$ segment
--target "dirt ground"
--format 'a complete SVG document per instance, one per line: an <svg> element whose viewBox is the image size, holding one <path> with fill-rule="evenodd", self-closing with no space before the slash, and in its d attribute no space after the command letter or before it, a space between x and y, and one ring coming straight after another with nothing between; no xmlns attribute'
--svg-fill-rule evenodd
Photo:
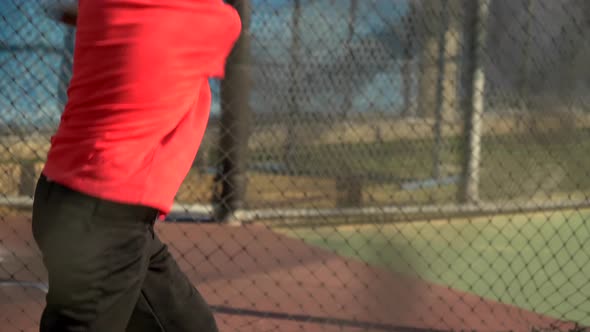
<svg viewBox="0 0 590 332"><path fill-rule="evenodd" d="M278 234L262 226L232 226L162 223L157 228L162 239L167 242L182 268L215 309L221 331L311 331L423 331L446 330L499 331L529 331L534 327L558 326L564 330L571 326L515 307L485 300L477 296L378 269L356 260L348 259ZM45 281L45 275L36 246L31 239L28 220L21 218L0 219L0 246L3 250L0 272L0 280ZM4 332L35 331L42 306L44 293L37 289L4 283L0 290L0 323Z"/></svg>

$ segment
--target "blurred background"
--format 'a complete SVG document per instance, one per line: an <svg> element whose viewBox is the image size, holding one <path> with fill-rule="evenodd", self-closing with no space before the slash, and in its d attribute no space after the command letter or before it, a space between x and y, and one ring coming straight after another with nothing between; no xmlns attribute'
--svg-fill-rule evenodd
<svg viewBox="0 0 590 332"><path fill-rule="evenodd" d="M179 192L174 212L162 227L187 270L195 273L196 282L206 284L228 330L308 331L351 328L380 331L410 327L437 330L578 330L590 323L590 253L588 249L590 206L590 2L583 0L227 0L239 10L246 29L228 62L228 76L223 82L211 81L214 97L208 131L192 169ZM25 230L34 186L65 103L71 70L75 30L51 21L38 1L3 0L0 4L0 210L0 279L14 291L44 280L37 253ZM248 274L236 256L266 267L229 293L201 273L202 264L209 264L212 273L234 286L224 270L233 264L240 278ZM297 274L327 267L335 275L351 275L325 288L327 294L314 296L309 282L325 283L329 276ZM390 303L395 287L411 282L412 310L397 308ZM312 269L303 255L341 259L339 271L325 258ZM287 278L311 295L304 300L279 282ZM209 234L213 251L206 250L193 234ZM235 323L233 316L258 317L257 323ZM330 308L345 301L351 295L355 309ZM256 278L276 283L276 290L267 290ZM9 322L32 309L26 308L5 317ZM21 295L4 300L11 308ZM257 295L235 290L261 289ZM437 294L436 300L412 295ZM251 253L257 244L269 250ZM266 266L260 255L274 258ZM225 265L210 256L219 253ZM246 304L232 305L237 296ZM283 272L272 274L269 265ZM13 322L18 331L27 329Z"/></svg>

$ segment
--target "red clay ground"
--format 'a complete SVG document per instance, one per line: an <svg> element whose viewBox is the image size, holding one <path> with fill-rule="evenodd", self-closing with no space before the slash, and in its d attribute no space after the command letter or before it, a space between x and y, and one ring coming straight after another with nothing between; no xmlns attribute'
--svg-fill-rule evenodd
<svg viewBox="0 0 590 332"><path fill-rule="evenodd" d="M216 316L222 332L303 331L412 331L428 330L513 331L529 331L534 327L556 326L560 330L568 330L574 326L514 307L486 300L476 296L369 266L362 262L341 257L326 251L308 246L300 241L282 236L260 226L232 227L228 226L160 223L157 228L162 239L168 243L181 266L217 311ZM31 238L27 219L0 220L0 275L0 279L15 279L27 281L45 280L45 275L37 249ZM0 286L0 332L36 331L44 294L39 289L6 286Z"/></svg>

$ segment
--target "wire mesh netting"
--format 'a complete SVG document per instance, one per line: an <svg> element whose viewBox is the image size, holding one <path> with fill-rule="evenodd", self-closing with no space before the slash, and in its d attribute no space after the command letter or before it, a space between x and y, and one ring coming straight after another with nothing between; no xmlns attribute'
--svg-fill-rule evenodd
<svg viewBox="0 0 590 332"><path fill-rule="evenodd" d="M583 0L399 0L228 0L240 11L245 30L227 64L227 77L222 81L211 80L213 99L209 127L193 166L179 192L173 213L156 227L186 273L213 306L221 331L418 331L422 330L527 331L580 331L590 324L590 252L586 244L590 241L590 97L590 2ZM0 331L32 331L38 326L46 288L46 272L29 230L32 194L67 97L76 29L54 22L39 1L3 0L0 4L0 300Z"/></svg>

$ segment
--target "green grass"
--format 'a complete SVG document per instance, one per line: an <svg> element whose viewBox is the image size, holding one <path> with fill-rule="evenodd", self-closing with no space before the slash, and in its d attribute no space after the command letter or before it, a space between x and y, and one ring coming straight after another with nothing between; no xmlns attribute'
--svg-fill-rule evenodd
<svg viewBox="0 0 590 332"><path fill-rule="evenodd" d="M446 285L490 299L518 306L535 312L590 325L590 284L588 280L590 268L590 211L561 211L548 214L501 216L468 220L460 219L449 221L418 222L383 225L348 226L317 228L295 228L281 231L315 245L332 250L342 255L355 258L402 273L419 276L429 281Z"/></svg>
<svg viewBox="0 0 590 332"><path fill-rule="evenodd" d="M480 197L484 199L505 199L533 195L539 191L551 193L590 192L590 172L587 167L590 163L590 130L582 129L574 132L549 134L545 137L507 135L483 137L482 144ZM299 145L294 148L291 158L285 163L293 174L308 174L333 177L350 175L365 176L370 174L393 177L402 180L427 179L433 175L435 143L433 139L347 144L335 144L312 146ZM444 139L444 144L439 147L440 157L449 174L461 174L465 145L458 136ZM283 150L277 148L273 149L251 151L250 158L251 162L281 162ZM445 200L452 199L454 195L440 195Z"/></svg>

